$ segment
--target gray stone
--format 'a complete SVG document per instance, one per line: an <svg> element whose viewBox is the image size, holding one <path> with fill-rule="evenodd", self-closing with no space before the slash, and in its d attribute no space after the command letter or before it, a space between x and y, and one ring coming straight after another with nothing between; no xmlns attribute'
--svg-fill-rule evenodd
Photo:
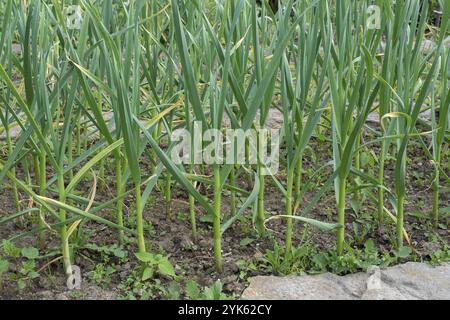
<svg viewBox="0 0 450 320"><path fill-rule="evenodd" d="M81 290L70 291L58 292L48 291L50 290L40 292L36 297L40 300L75 300L79 299L88 300L116 300L120 297L117 291L111 290L106 290L96 285L88 284L84 286L83 284Z"/></svg>
<svg viewBox="0 0 450 320"><path fill-rule="evenodd" d="M435 42L431 40L425 39L422 43L421 49L423 53L428 54L432 52L437 46Z"/></svg>
<svg viewBox="0 0 450 320"><path fill-rule="evenodd" d="M9 133L10 139L15 139L19 136L21 132L21 128L17 126L9 129ZM6 132L1 130L0 131L0 141L2 141L6 140Z"/></svg>
<svg viewBox="0 0 450 320"><path fill-rule="evenodd" d="M250 279L251 284L243 293L243 299L270 300L446 300L450 299L450 263L435 267L420 263L408 263L381 270L375 267L367 273L360 273L344 276L338 276L330 273L293 277L257 277Z"/></svg>
<svg viewBox="0 0 450 320"><path fill-rule="evenodd" d="M447 47L450 47L450 36L448 36L444 41L444 45Z"/></svg>
<svg viewBox="0 0 450 320"><path fill-rule="evenodd" d="M378 113L370 113L368 116L367 121L371 123L374 123L379 124L380 122L380 118Z"/></svg>
<svg viewBox="0 0 450 320"><path fill-rule="evenodd" d="M368 114L367 121L368 123L380 125L380 118L379 113L375 112ZM432 115L431 108L420 113L419 117L424 120L429 121L431 121L432 117Z"/></svg>
<svg viewBox="0 0 450 320"><path fill-rule="evenodd" d="M283 125L284 121L284 116L282 112L275 108L270 108L267 115L266 119L265 128L268 129L281 129ZM224 113L224 115L222 125L223 128L231 128L231 121L226 113ZM258 126L259 128L260 115L260 111L258 111L255 117L255 121L254 122L257 128Z"/></svg>
<svg viewBox="0 0 450 320"><path fill-rule="evenodd" d="M20 44L14 44L16 43L12 44L12 50L13 54L17 55L21 55L22 53L22 48Z"/></svg>
<svg viewBox="0 0 450 320"><path fill-rule="evenodd" d="M421 49L423 53L427 54L431 53L435 48L436 50L437 45L435 41L427 39L426 39L422 41L422 44ZM445 47L450 47L450 36L448 36L443 42Z"/></svg>
<svg viewBox="0 0 450 320"><path fill-rule="evenodd" d="M432 40L428 39L424 39L421 44L421 48L420 48L422 53L427 54L431 53L437 46L436 42ZM443 40L445 48L446 47L450 47L450 36ZM386 44L385 41L382 41L381 44L381 52L384 52L386 48Z"/></svg>
<svg viewBox="0 0 450 320"><path fill-rule="evenodd" d="M267 129L281 129L283 125L284 121L284 116L282 112L277 109L273 108L269 109L265 125L266 130ZM258 111L256 118L255 123L259 124L260 118L260 112Z"/></svg>

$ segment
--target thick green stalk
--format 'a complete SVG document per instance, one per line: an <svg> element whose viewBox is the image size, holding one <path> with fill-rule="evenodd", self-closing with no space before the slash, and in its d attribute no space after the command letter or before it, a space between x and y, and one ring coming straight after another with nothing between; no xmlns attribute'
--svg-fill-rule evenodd
<svg viewBox="0 0 450 320"><path fill-rule="evenodd" d="M67 230L67 226L63 225L60 229L60 236L63 259L64 268L67 275L71 275L72 271L70 255L69 242ZM59 171L57 179L58 185L59 201L64 204L66 200L66 195L64 179L63 173ZM60 208L59 217L61 222L66 222L66 211Z"/></svg>
<svg viewBox="0 0 450 320"><path fill-rule="evenodd" d="M256 226L259 234L262 235L265 233L265 225L264 227L265 220L264 195L265 191L265 187L264 164L264 159L261 158L264 153L262 149L263 145L263 141L261 141L261 137L258 135L257 139L258 143L257 149L258 151L257 155L258 167L258 176L260 181L260 185L257 204L257 209Z"/></svg>
<svg viewBox="0 0 450 320"><path fill-rule="evenodd" d="M397 249L399 249L403 247L404 241L404 208L405 196L403 195L398 195L398 199L397 204L398 208L397 209L397 222L396 226L397 240Z"/></svg>
<svg viewBox="0 0 450 320"><path fill-rule="evenodd" d="M231 192L231 196L230 207L231 205L230 211L231 217L234 217L236 215L237 211L236 206L237 206L236 199L236 193L234 189L232 189ZM230 183L232 187L235 187L236 186L235 167L233 166L230 173Z"/></svg>
<svg viewBox="0 0 450 320"><path fill-rule="evenodd" d="M300 203L301 199L301 183L302 179L303 163L303 158L304 157L300 156L298 162L297 161L297 166L295 174L295 196L296 202Z"/></svg>
<svg viewBox="0 0 450 320"><path fill-rule="evenodd" d="M146 252L144 233L143 207L141 189L140 184L137 184L135 188L136 196L136 211L137 229L138 245L138 249L140 253Z"/></svg>
<svg viewBox="0 0 450 320"><path fill-rule="evenodd" d="M22 161L22 162L24 173L25 178L28 185L31 186L33 185L30 173L30 169L29 167L30 163L29 157L25 157Z"/></svg>
<svg viewBox="0 0 450 320"><path fill-rule="evenodd" d="M68 136L67 149L67 160L68 164L71 164L73 161L73 138L72 134L69 134ZM73 180L74 174L73 169L70 169L69 172L69 179L70 181Z"/></svg>
<svg viewBox="0 0 450 320"><path fill-rule="evenodd" d="M81 114L80 114L77 119L76 124L76 155L79 156L81 155L81 126L80 122L81 118Z"/></svg>
<svg viewBox="0 0 450 320"><path fill-rule="evenodd" d="M169 220L174 220L174 216L172 210L172 204L171 206L172 198L171 181L171 177L170 173L167 173L165 177L165 192L166 210L166 215Z"/></svg>
<svg viewBox="0 0 450 320"><path fill-rule="evenodd" d="M355 144L355 169L356 171L360 171L361 167L361 153L360 149L361 141L361 136L358 136L358 137ZM361 205L361 193L358 187L360 185L360 181L359 177L355 177L354 181L356 190L354 195L354 199L358 205Z"/></svg>
<svg viewBox="0 0 450 320"><path fill-rule="evenodd" d="M40 160L39 158L40 167L39 174L40 172L39 178L39 182L40 196L45 197L46 195L46 154L44 150L43 149L40 153ZM43 250L45 247L45 233L44 229L45 225L44 223L45 219L45 215L46 213L44 207L41 206L39 213L39 227L41 231L40 230L39 237L39 248Z"/></svg>
<svg viewBox="0 0 450 320"><path fill-rule="evenodd" d="M286 259L287 261L291 258L292 254L292 246L293 224L293 218L291 217L293 213L293 203L292 198L293 194L294 174L293 170L288 171L287 182L286 207L287 223L286 238L285 242L286 250Z"/></svg>
<svg viewBox="0 0 450 320"><path fill-rule="evenodd" d="M439 180L440 176L439 169L436 169L435 177L435 181L433 183L433 211L432 215L433 223L435 228L438 226L439 222L439 199L440 195L439 188L440 188L439 184Z"/></svg>
<svg viewBox="0 0 450 320"><path fill-rule="evenodd" d="M222 264L221 241L221 191L222 193L221 184L220 168L218 165L214 165L214 221L213 225L214 235L213 234L214 240L214 246L215 266L218 273L222 273Z"/></svg>
<svg viewBox="0 0 450 320"><path fill-rule="evenodd" d="M341 227L338 230L337 247L337 251L339 255L342 255L344 246L345 236L345 212L346 200L345 202L346 196L346 178L340 178L339 180L338 199L338 223Z"/></svg>
<svg viewBox="0 0 450 320"><path fill-rule="evenodd" d="M379 186L383 186L384 182L385 161L386 157L386 151L387 145L385 141L383 141L381 147L379 158L379 159L378 182ZM378 220L379 230L382 230L384 223L384 204L385 192L384 188L380 187L378 189Z"/></svg>
<svg viewBox="0 0 450 320"><path fill-rule="evenodd" d="M15 182L12 182L12 188L14 203L17 211L20 211L20 201L19 194L17 186ZM16 169L14 168L12 170L11 168L11 173L15 178L16 174Z"/></svg>
<svg viewBox="0 0 450 320"><path fill-rule="evenodd" d="M190 219L192 231L192 234L193 242L196 243L198 238L197 231L196 221L195 202L195 198L191 195L189 193L189 205Z"/></svg>
<svg viewBox="0 0 450 320"><path fill-rule="evenodd" d="M124 225L123 220L123 201L122 197L121 197L124 191L124 188L122 184L122 163L121 159L120 152L121 151L117 150L115 155L116 169L116 185L117 195L119 198L117 202L116 210L117 224L121 227L125 226ZM119 243L122 244L124 243L124 234L123 230L119 230Z"/></svg>
<svg viewBox="0 0 450 320"><path fill-rule="evenodd" d="M262 167L263 166L259 165L258 171L260 183L260 187L258 196L257 207L257 211L256 226L258 231L261 236L265 233L265 228L264 224L265 220L264 197L265 185L265 177L262 173Z"/></svg>
<svg viewBox="0 0 450 320"><path fill-rule="evenodd" d="M16 209L19 213L20 209L20 202L18 190L17 185L15 181L11 181L12 187L13 197ZM11 139L9 130L6 126L6 142L8 147L8 151L10 155L13 151ZM13 177L16 177L16 170L14 166L10 171Z"/></svg>
<svg viewBox="0 0 450 320"><path fill-rule="evenodd" d="M85 137L83 143L83 149L86 150L87 150L88 146L88 138L89 140L88 136L89 132L88 134L88 125L86 120L83 124L83 133Z"/></svg>
<svg viewBox="0 0 450 320"><path fill-rule="evenodd" d="M245 159L249 160L250 158L250 145L248 140L246 138L245 143ZM248 172L250 173L247 176L247 183L249 187L253 185L253 177L252 172Z"/></svg>
<svg viewBox="0 0 450 320"><path fill-rule="evenodd" d="M106 188L105 171L105 158L102 158L99 165L99 173L98 171L99 179L99 183L100 189L103 190Z"/></svg>
<svg viewBox="0 0 450 320"><path fill-rule="evenodd" d="M39 185L40 170L39 159L39 154L35 153L37 154L33 154L33 158L32 156L33 161L34 177L35 181L35 185Z"/></svg>

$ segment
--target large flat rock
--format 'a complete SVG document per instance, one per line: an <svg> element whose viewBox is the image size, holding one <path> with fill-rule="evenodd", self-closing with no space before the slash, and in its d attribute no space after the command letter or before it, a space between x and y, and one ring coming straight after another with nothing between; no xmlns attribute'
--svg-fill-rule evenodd
<svg viewBox="0 0 450 320"><path fill-rule="evenodd" d="M420 263L408 263L381 270L375 267L370 273L361 273L344 276L339 276L329 273L295 277L256 277L251 279L251 284L243 294L243 299L258 300L446 300L450 299L450 263L435 267Z"/></svg>

